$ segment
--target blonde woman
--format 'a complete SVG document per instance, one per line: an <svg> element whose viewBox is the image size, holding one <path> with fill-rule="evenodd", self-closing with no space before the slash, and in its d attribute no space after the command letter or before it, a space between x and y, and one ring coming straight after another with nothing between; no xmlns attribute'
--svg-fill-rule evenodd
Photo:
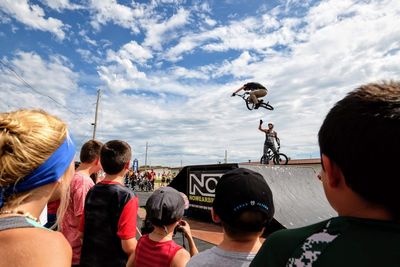
<svg viewBox="0 0 400 267"><path fill-rule="evenodd" d="M0 267L7 266L38 266L42 267L51 266L71 266L71 248L61 233L43 228L37 219L47 203L57 192L61 192L61 202L58 214L58 220L62 220L62 214L65 209L69 183L74 171L74 161L75 147L69 136L66 124L57 118L43 111L33 110L20 110L15 112L5 113L0 113Z"/></svg>

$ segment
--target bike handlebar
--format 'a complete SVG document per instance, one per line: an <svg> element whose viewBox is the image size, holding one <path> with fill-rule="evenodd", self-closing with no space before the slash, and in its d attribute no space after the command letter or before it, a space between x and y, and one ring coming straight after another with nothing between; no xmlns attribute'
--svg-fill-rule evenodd
<svg viewBox="0 0 400 267"><path fill-rule="evenodd" d="M246 99L244 98L248 96L247 95L251 94L249 92L245 92L242 94L235 93L234 97L235 96L238 96L244 99Z"/></svg>

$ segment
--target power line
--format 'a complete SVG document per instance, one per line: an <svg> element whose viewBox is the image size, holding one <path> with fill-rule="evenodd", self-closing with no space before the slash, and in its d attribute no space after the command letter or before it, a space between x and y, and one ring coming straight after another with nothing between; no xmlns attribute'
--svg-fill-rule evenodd
<svg viewBox="0 0 400 267"><path fill-rule="evenodd" d="M11 71L17 78L19 80L27 87L31 89L33 91L42 96L47 97L53 101L60 106L72 113L78 116L80 116L79 114L71 110L62 104L52 97L48 95L44 94L37 90L24 79L14 70L14 68L7 64L1 59L0 58L0 63Z"/></svg>
<svg viewBox="0 0 400 267"><path fill-rule="evenodd" d="M84 118L83 113L81 113L79 114L71 110L62 104L52 97L48 95L44 94L37 90L24 79L17 73L14 68L7 64L1 59L0 58L0 63L12 72L17 78L20 81L26 86L32 90L36 93L42 96L47 97L63 108L72 113L78 117L78 119L82 119ZM80 144L81 143L82 143L89 138L90 132L87 132L81 140ZM10 109L10 105L1 99L0 100L0 101L4 102ZM99 105L96 105L96 109L97 107Z"/></svg>
<svg viewBox="0 0 400 267"><path fill-rule="evenodd" d="M11 107L7 102L0 98L0 101L6 105L7 105L10 110L11 108Z"/></svg>

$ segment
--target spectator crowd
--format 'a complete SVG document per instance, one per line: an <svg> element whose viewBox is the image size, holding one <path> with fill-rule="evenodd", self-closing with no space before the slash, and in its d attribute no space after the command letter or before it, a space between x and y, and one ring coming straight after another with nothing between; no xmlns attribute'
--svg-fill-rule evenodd
<svg viewBox="0 0 400 267"><path fill-rule="evenodd" d="M124 140L113 140L103 143L96 140L87 141L80 149L80 165L75 169L74 163L75 147L72 136L64 121L42 110L19 110L0 114L0 266L122 266L147 267L213 266L217 267L234 266L399 266L400 223L398 150L400 152L400 82L382 82L363 85L349 93L331 108L321 126L318 135L322 168L318 176L327 199L338 215L324 221L301 228L278 230L263 240L262 235L272 219L275 211L273 192L261 174L244 168L237 168L227 172L218 180L211 212L212 220L223 227L223 239L217 246L199 253L188 222L183 219L188 200L182 193L166 185L168 176L162 177L162 185L154 191L156 176L153 170L135 173L129 168L133 150ZM139 201L133 189L153 191L145 205L146 215L142 227L137 225ZM189 244L187 250L172 239L177 230L183 233ZM38 218L47 206L48 223L44 228ZM93 178L100 170L102 174Z"/></svg>

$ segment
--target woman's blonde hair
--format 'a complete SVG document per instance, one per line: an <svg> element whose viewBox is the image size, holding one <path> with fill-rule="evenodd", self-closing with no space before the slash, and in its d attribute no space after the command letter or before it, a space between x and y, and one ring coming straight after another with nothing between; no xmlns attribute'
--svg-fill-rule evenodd
<svg viewBox="0 0 400 267"><path fill-rule="evenodd" d="M17 184L16 183L21 179L28 175L46 161L63 142L68 134L67 125L58 118L41 110L18 110L18 111L6 113L0 113L0 187ZM17 205L26 198L29 192L24 192L6 199L5 207ZM71 172L70 167L61 179L64 179L65 174ZM65 210L65 207L60 209ZM69 191L65 189L62 191Z"/></svg>

